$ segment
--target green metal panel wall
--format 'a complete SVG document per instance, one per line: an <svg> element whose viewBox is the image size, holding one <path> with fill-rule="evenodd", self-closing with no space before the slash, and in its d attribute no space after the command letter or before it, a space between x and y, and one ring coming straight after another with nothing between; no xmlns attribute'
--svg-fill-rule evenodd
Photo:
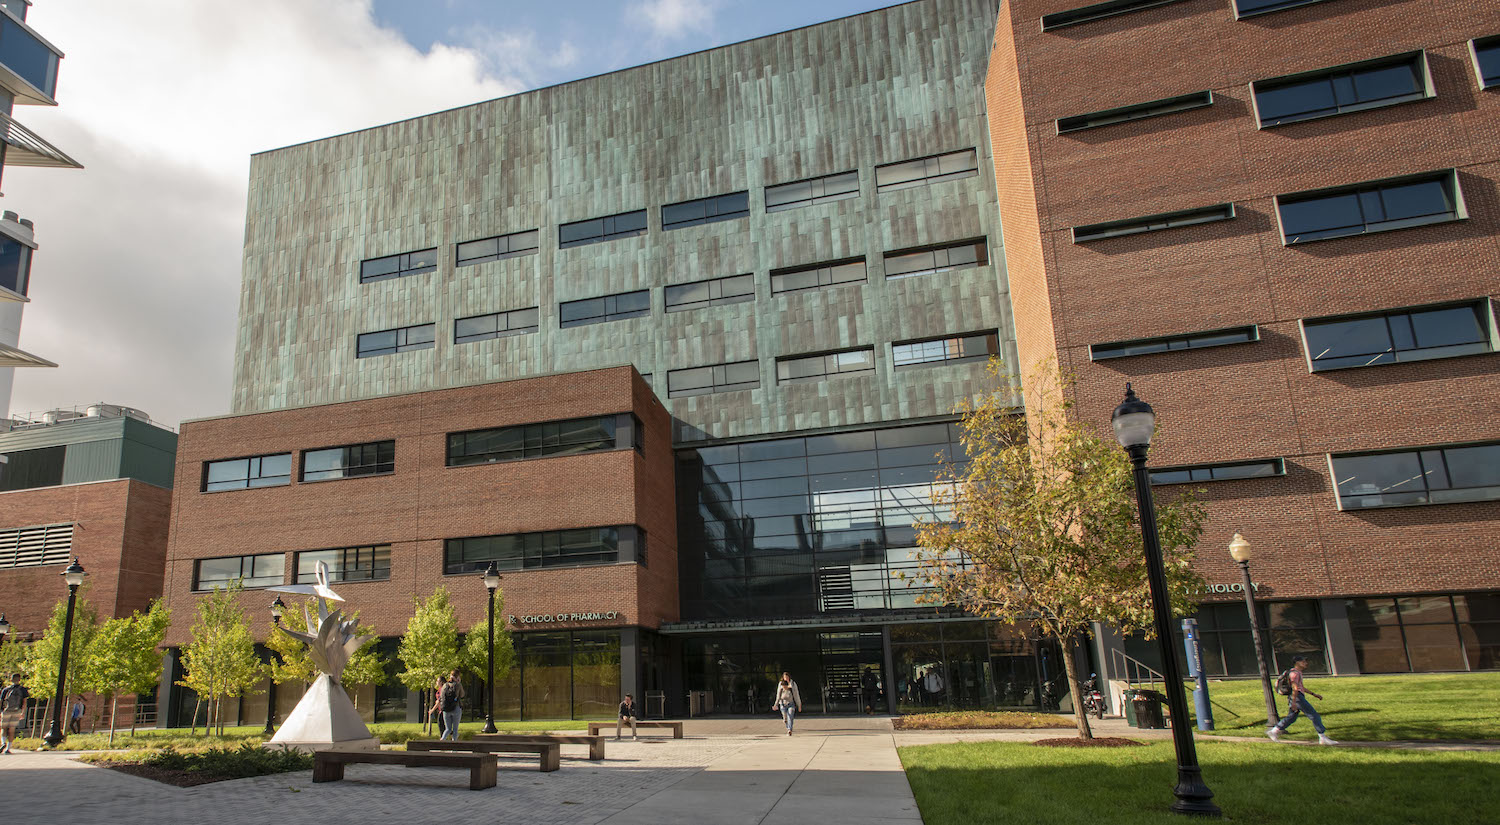
<svg viewBox="0 0 1500 825"><path fill-rule="evenodd" d="M62 484L71 484L116 479L120 476L122 438L70 444L66 448Z"/></svg>
<svg viewBox="0 0 1500 825"><path fill-rule="evenodd" d="M136 420L127 420L119 467L120 477L136 479L165 488L172 488L173 484L177 434Z"/></svg>

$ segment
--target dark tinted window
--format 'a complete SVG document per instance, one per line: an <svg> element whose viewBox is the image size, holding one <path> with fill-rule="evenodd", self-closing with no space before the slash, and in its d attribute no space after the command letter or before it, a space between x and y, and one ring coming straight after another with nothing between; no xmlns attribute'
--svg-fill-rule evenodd
<svg viewBox="0 0 1500 825"><path fill-rule="evenodd" d="M1427 97L1423 55L1419 52L1377 62L1329 70L1312 76L1302 75L1295 78L1258 81L1252 85L1261 126L1271 126L1420 99Z"/></svg>
<svg viewBox="0 0 1500 825"><path fill-rule="evenodd" d="M1211 91L1202 91L1156 101L1114 108L1093 113L1058 119L1057 132L1061 134L1181 112L1213 105L1213 97Z"/></svg>
<svg viewBox="0 0 1500 825"><path fill-rule="evenodd" d="M668 373L668 398L700 395L731 390L752 389L759 386L760 376L758 361L751 360L720 365L674 370Z"/></svg>
<svg viewBox="0 0 1500 825"><path fill-rule="evenodd" d="M389 474L394 472L395 441L391 440L308 451L302 453L301 481L320 481L360 476Z"/></svg>
<svg viewBox="0 0 1500 825"><path fill-rule="evenodd" d="M599 527L549 532L487 536L446 540L445 546L444 573L449 574L476 572L486 569L492 561L502 570L611 564L621 560L621 544L631 545L631 557L639 531L633 526Z"/></svg>
<svg viewBox="0 0 1500 825"><path fill-rule="evenodd" d="M756 296L753 275L746 274L664 287L665 311L672 312L703 308L711 306L751 301Z"/></svg>
<svg viewBox="0 0 1500 825"><path fill-rule="evenodd" d="M792 383L822 380L830 376L874 372L874 357L873 348L862 348L837 352L778 359L777 364L778 383Z"/></svg>
<svg viewBox="0 0 1500 825"><path fill-rule="evenodd" d="M459 319L455 323L454 343L463 343L537 332L539 323L539 308L534 307Z"/></svg>
<svg viewBox="0 0 1500 825"><path fill-rule="evenodd" d="M1072 231L1074 244L1167 229L1232 219L1236 216L1233 204L1219 204L1208 207L1096 224L1075 226Z"/></svg>
<svg viewBox="0 0 1500 825"><path fill-rule="evenodd" d="M1425 178L1381 181L1359 186L1282 196L1277 199L1281 227L1287 244L1391 230L1456 220L1459 216L1456 181L1452 172L1442 172Z"/></svg>
<svg viewBox="0 0 1500 825"><path fill-rule="evenodd" d="M882 192L891 191L971 176L978 173L977 152L973 149L875 167L877 191Z"/></svg>
<svg viewBox="0 0 1500 825"><path fill-rule="evenodd" d="M857 197L859 193L859 178L857 170L767 187L765 193L767 213Z"/></svg>
<svg viewBox="0 0 1500 825"><path fill-rule="evenodd" d="M559 248L566 248L645 234L647 230L647 211L643 209L611 216L564 224L559 227Z"/></svg>
<svg viewBox="0 0 1500 825"><path fill-rule="evenodd" d="M1155 353L1212 347L1259 341L1258 327L1252 326L1177 336L1170 336L1104 344L1090 345L1091 360L1099 360Z"/></svg>
<svg viewBox="0 0 1500 825"><path fill-rule="evenodd" d="M886 253L884 259L886 278L894 279L934 274L951 270L975 266L982 266L988 263L987 246L984 238L952 244Z"/></svg>
<svg viewBox="0 0 1500 825"><path fill-rule="evenodd" d="M391 549L389 545L298 552L296 556L296 583L307 584L315 583L317 563L321 561L327 565L330 582L381 580L390 579L391 560L390 555Z"/></svg>
<svg viewBox="0 0 1500 825"><path fill-rule="evenodd" d="M0 286L22 295L26 295L29 284L29 271L31 263L31 248L7 236L0 236Z"/></svg>
<svg viewBox="0 0 1500 825"><path fill-rule="evenodd" d="M1303 327L1313 371L1365 366L1466 355L1492 351L1488 300L1469 305L1396 311L1372 316L1305 321Z"/></svg>
<svg viewBox="0 0 1500 825"><path fill-rule="evenodd" d="M1041 18L1041 27L1044 32L1142 10L1179 1L1180 0L1108 0L1104 2L1046 15Z"/></svg>
<svg viewBox="0 0 1500 825"><path fill-rule="evenodd" d="M1500 86L1500 36L1477 39L1473 42L1475 61L1480 81L1481 88L1488 88Z"/></svg>
<svg viewBox="0 0 1500 825"><path fill-rule="evenodd" d="M1245 17L1313 4L1324 0L1235 0L1235 6L1238 17Z"/></svg>
<svg viewBox="0 0 1500 825"><path fill-rule="evenodd" d="M774 270L771 273L772 294L784 292L862 282L868 280L865 261L863 257L847 260Z"/></svg>
<svg viewBox="0 0 1500 825"><path fill-rule="evenodd" d="M245 588L269 587L284 584L285 553L270 554L238 556L196 560L195 566L193 590L205 590L228 587L238 579Z"/></svg>
<svg viewBox="0 0 1500 825"><path fill-rule="evenodd" d="M1341 507L1345 510L1500 499L1500 443L1468 446L1442 447L1367 455L1335 456L1332 461Z"/></svg>
<svg viewBox="0 0 1500 825"><path fill-rule="evenodd" d="M24 26L0 14L0 61L17 75L49 97L55 96L56 80L60 55L55 52Z"/></svg>
<svg viewBox="0 0 1500 825"><path fill-rule="evenodd" d="M539 457L576 454L585 452L613 449L617 444L617 429L623 425L638 433L642 429L639 421L632 413L618 414L448 434L447 463L450 467Z"/></svg>
<svg viewBox="0 0 1500 825"><path fill-rule="evenodd" d="M1195 482L1243 479L1286 475L1282 458L1253 461L1194 465L1153 469L1150 475L1152 484L1173 484Z"/></svg>
<svg viewBox="0 0 1500 825"><path fill-rule="evenodd" d="M357 338L357 358L364 358L417 350L429 349L434 346L435 325L432 323L385 331L361 334Z"/></svg>
<svg viewBox="0 0 1500 825"><path fill-rule="evenodd" d="M662 225L664 230L676 229L749 216L748 192L738 192L662 206Z"/></svg>
<svg viewBox="0 0 1500 825"><path fill-rule="evenodd" d="M434 271L437 266L437 248L429 249L366 260L361 263L360 277L362 284Z"/></svg>
<svg viewBox="0 0 1500 825"><path fill-rule="evenodd" d="M204 491L213 491L287 485L291 480L291 453L282 453L262 456L207 462L204 471Z"/></svg>
<svg viewBox="0 0 1500 825"><path fill-rule="evenodd" d="M456 244L456 262L458 266L463 266L536 253L539 249L539 230L531 230L489 238Z"/></svg>
<svg viewBox="0 0 1500 825"><path fill-rule="evenodd" d="M650 294L648 289L630 292L562 303L560 307L560 325L564 328L650 315Z"/></svg>
<svg viewBox="0 0 1500 825"><path fill-rule="evenodd" d="M991 332L962 336L893 343L893 362L896 367L936 363L984 360L998 353L998 333Z"/></svg>

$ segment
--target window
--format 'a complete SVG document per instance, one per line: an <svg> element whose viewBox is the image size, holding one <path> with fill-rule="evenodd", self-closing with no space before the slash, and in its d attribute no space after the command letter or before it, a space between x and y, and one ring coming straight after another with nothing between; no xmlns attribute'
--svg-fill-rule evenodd
<svg viewBox="0 0 1500 825"><path fill-rule="evenodd" d="M1312 372L1487 353L1494 350L1491 335L1491 312L1488 299L1470 304L1394 311L1369 315L1303 321L1302 326Z"/></svg>
<svg viewBox="0 0 1500 825"><path fill-rule="evenodd" d="M61 564L66 564L72 552L72 542L74 523L65 523L0 530L0 569Z"/></svg>
<svg viewBox="0 0 1500 825"><path fill-rule="evenodd" d="M650 293L648 289L630 292L562 303L559 308L562 328L566 328L650 315Z"/></svg>
<svg viewBox="0 0 1500 825"><path fill-rule="evenodd" d="M521 425L448 434L447 466L461 466L614 449L617 445L631 443L635 440L631 433L640 433L641 427L639 419L631 413L619 414Z"/></svg>
<svg viewBox="0 0 1500 825"><path fill-rule="evenodd" d="M1346 599L1345 603L1359 668L1362 673L1384 673L1491 670L1500 666L1500 593L1453 594Z"/></svg>
<svg viewBox="0 0 1500 825"><path fill-rule="evenodd" d="M1232 202L1212 206L1115 221L1073 227L1073 244L1081 243L1187 226L1233 219L1236 215Z"/></svg>
<svg viewBox="0 0 1500 825"><path fill-rule="evenodd" d="M253 457L209 462L205 463L203 491L207 492L225 490L287 485L291 483L291 453L282 453Z"/></svg>
<svg viewBox="0 0 1500 825"><path fill-rule="evenodd" d="M1427 79L1425 55L1421 51L1319 71L1251 83L1259 123L1262 128L1386 106L1433 97Z"/></svg>
<svg viewBox="0 0 1500 825"><path fill-rule="evenodd" d="M437 267L437 248L429 249L361 261L360 272L361 283L369 283L435 271Z"/></svg>
<svg viewBox="0 0 1500 825"><path fill-rule="evenodd" d="M986 239L978 239L951 244L885 253L884 261L886 278L890 280L934 274L964 268L988 265Z"/></svg>
<svg viewBox="0 0 1500 825"><path fill-rule="evenodd" d="M1322 2L1324 0L1235 0L1236 19L1239 19Z"/></svg>
<svg viewBox="0 0 1500 825"><path fill-rule="evenodd" d="M296 584L311 584L316 582L316 564L321 561L327 565L330 582L366 581L389 579L391 570L390 545L373 546L299 552L295 554L296 566Z"/></svg>
<svg viewBox="0 0 1500 825"><path fill-rule="evenodd" d="M772 294L867 281L866 263L863 257L844 260L775 270L771 274Z"/></svg>
<svg viewBox="0 0 1500 825"><path fill-rule="evenodd" d="M1285 470L1283 458L1261 460L1204 464L1151 469L1150 477L1152 485L1165 485L1198 482L1284 476Z"/></svg>
<svg viewBox="0 0 1500 825"><path fill-rule="evenodd" d="M395 473L395 440L384 441L306 451L302 453L301 481L306 482Z"/></svg>
<svg viewBox="0 0 1500 825"><path fill-rule="evenodd" d="M32 251L31 247L7 236L0 234L0 286L20 295L26 295L28 290Z"/></svg>
<svg viewBox="0 0 1500 825"><path fill-rule="evenodd" d="M1330 456L1333 477L1337 487L1340 509L1345 510L1491 500L1500 499L1500 442L1467 446L1437 447L1370 454Z"/></svg>
<svg viewBox="0 0 1500 825"><path fill-rule="evenodd" d="M60 54L23 24L0 13L0 64L50 98L54 96ZM52 103L52 100L39 100L34 93L23 92L16 95L18 102L41 103ZM25 17L23 13L15 16Z"/></svg>
<svg viewBox="0 0 1500 825"><path fill-rule="evenodd" d="M1500 87L1500 35L1471 40L1470 45L1480 87L1484 89Z"/></svg>
<svg viewBox="0 0 1500 825"><path fill-rule="evenodd" d="M429 323L397 329L361 334L357 337L357 358L365 358L410 351L429 349L434 348L435 324Z"/></svg>
<svg viewBox="0 0 1500 825"><path fill-rule="evenodd" d="M499 570L514 570L611 564L621 561L635 561L637 543L644 532L633 526L610 526L546 532L449 539L445 542L445 574L457 574L483 571L493 561Z"/></svg>
<svg viewBox="0 0 1500 825"><path fill-rule="evenodd" d="M683 228L749 216L748 191L727 194L662 206L662 229L667 230Z"/></svg>
<svg viewBox="0 0 1500 825"><path fill-rule="evenodd" d="M0 490L18 490L62 485L63 480L67 447L62 445L22 450L6 451L8 462L0 466Z"/></svg>
<svg viewBox="0 0 1500 825"><path fill-rule="evenodd" d="M1213 105L1213 97L1211 91L1202 91L1150 102L1114 108L1082 115L1059 119L1056 124L1057 132L1061 134L1186 111Z"/></svg>
<svg viewBox="0 0 1500 825"><path fill-rule="evenodd" d="M895 163L875 167L877 192L893 191L933 183L972 176L978 173L977 152L974 148L957 152Z"/></svg>
<svg viewBox="0 0 1500 825"><path fill-rule="evenodd" d="M1109 1L1042 16L1041 21L1041 30L1045 32L1065 27L1093 21L1173 3L1180 0L1107 0Z"/></svg>
<svg viewBox="0 0 1500 825"><path fill-rule="evenodd" d="M559 227L559 248L567 248L617 239L642 235L647 232L647 219L646 210L643 209L616 215L564 224Z"/></svg>
<svg viewBox="0 0 1500 825"><path fill-rule="evenodd" d="M539 249L539 229L527 231L456 244L456 264L460 267L537 253Z"/></svg>
<svg viewBox="0 0 1500 825"><path fill-rule="evenodd" d="M791 383L819 381L832 376L874 372L874 353L872 347L866 347L823 354L796 356L777 360L777 373L778 383Z"/></svg>
<svg viewBox="0 0 1500 825"><path fill-rule="evenodd" d="M755 298L755 286L752 274L745 274L664 287L666 312L674 312L749 301Z"/></svg>
<svg viewBox="0 0 1500 825"><path fill-rule="evenodd" d="M668 398L692 396L735 390L759 388L760 374L758 361L751 360L711 366L668 371Z"/></svg>
<svg viewBox="0 0 1500 825"><path fill-rule="evenodd" d="M859 178L857 170L766 187L765 193L767 213L858 197L859 193Z"/></svg>
<svg viewBox="0 0 1500 825"><path fill-rule="evenodd" d="M539 307L528 308L459 319L455 322L454 343L458 344L537 332L539 323Z"/></svg>
<svg viewBox="0 0 1500 825"><path fill-rule="evenodd" d="M282 585L284 577L285 553L237 556L197 560L195 566L193 590L201 591L228 587L238 579L244 588L256 588Z"/></svg>
<svg viewBox="0 0 1500 825"><path fill-rule="evenodd" d="M1277 196L1277 209L1285 244L1290 244L1392 230L1458 220L1466 217L1455 173L1451 169L1433 174L1371 182L1354 186Z"/></svg>
<svg viewBox="0 0 1500 825"><path fill-rule="evenodd" d="M1259 341L1258 326L1252 325L1243 327L1190 334L1090 345L1091 361L1147 354L1203 348Z"/></svg>
<svg viewBox="0 0 1500 825"><path fill-rule="evenodd" d="M995 331L960 336L892 343L893 363L896 368L915 365L985 360L998 353L998 335Z"/></svg>

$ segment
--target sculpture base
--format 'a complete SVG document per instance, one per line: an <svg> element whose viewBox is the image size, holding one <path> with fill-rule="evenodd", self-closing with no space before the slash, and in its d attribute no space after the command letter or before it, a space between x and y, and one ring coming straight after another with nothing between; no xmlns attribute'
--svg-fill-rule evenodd
<svg viewBox="0 0 1500 825"><path fill-rule="evenodd" d="M272 749L283 746L310 752L335 748L378 749L379 739L372 736L341 686L325 673L314 682L277 732L264 746Z"/></svg>

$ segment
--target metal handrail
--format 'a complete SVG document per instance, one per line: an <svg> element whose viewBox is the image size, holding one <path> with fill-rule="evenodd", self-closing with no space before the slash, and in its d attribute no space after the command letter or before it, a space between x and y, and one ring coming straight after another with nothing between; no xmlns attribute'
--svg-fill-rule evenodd
<svg viewBox="0 0 1500 825"><path fill-rule="evenodd" d="M1133 686L1138 685L1144 682L1150 689L1157 689L1158 683L1165 685L1165 677L1159 672L1149 667L1139 660L1132 657L1117 648L1112 648L1111 653L1111 675L1117 678L1123 675L1126 682Z"/></svg>

